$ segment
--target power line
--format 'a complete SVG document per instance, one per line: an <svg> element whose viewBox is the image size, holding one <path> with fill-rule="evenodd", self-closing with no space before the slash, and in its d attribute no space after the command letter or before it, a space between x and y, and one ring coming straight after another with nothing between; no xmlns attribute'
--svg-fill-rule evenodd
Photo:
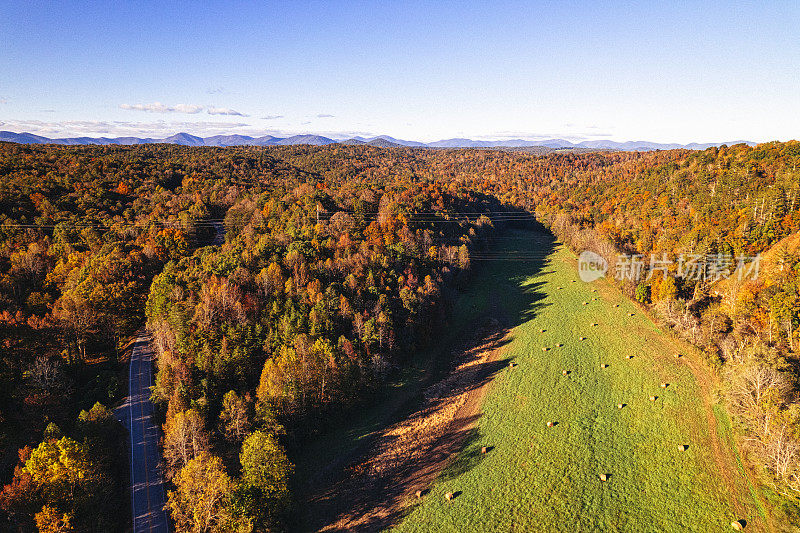
<svg viewBox="0 0 800 533"><path fill-rule="evenodd" d="M0 222L0 227L31 229L54 229L58 227L81 229L113 229L120 226L131 228L145 228L149 226L175 227L180 228L188 227L215 228L219 225L224 223L225 219L205 219L191 222L169 221L155 221L138 224L134 223L117 223L111 222L111 224L71 222L59 222L52 224L18 223ZM497 214L478 213L444 213L438 214L433 212L420 214L409 214L409 221L425 223L450 223L477 222L481 217L485 217L494 222L536 220L532 214L524 213L515 213L497 212ZM381 217L377 214L369 214L359 218L369 222L376 221ZM321 220L330 221L335 213L325 218L321 215Z"/></svg>

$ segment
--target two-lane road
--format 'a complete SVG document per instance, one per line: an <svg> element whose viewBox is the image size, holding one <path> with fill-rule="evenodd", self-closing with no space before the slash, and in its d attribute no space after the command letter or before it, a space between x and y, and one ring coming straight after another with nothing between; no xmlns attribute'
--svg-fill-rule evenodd
<svg viewBox="0 0 800 533"><path fill-rule="evenodd" d="M169 533L169 525L167 512L164 508L166 501L162 474L159 467L159 429L153 419L153 406L150 400L150 388L153 383L153 352L150 346L150 337L141 333L137 338L131 356L129 375L129 396L125 403L118 411L118 417L129 430L131 442L131 498L133 533Z"/></svg>

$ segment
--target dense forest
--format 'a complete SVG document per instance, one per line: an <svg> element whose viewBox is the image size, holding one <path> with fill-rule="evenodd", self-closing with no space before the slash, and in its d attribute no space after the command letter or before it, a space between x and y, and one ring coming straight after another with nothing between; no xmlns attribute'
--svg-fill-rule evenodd
<svg viewBox="0 0 800 533"><path fill-rule="evenodd" d="M5 529L24 531L113 531L109 518L127 513L127 461L118 444L126 439L111 410L126 396L125 350L134 334L146 326L157 352L157 378L152 394L163 422L163 459L169 484L168 507L178 531L280 531L291 506L292 457L289 451L337 417L360 406L444 327L452 293L471 282L471 264L485 254L508 221L536 217L577 252L590 248L614 263L621 253L645 257L642 280L619 282L622 289L705 352L709 364L725 377L725 400L763 477L791 502L800 486L800 405L796 401L798 326L800 322L800 257L785 239L800 230L799 142L713 148L704 151L608 152L532 154L495 150L439 150L358 146L189 148L171 145L61 147L0 143L0 462L0 522ZM772 249L757 280L687 279L675 267L647 276L651 254L677 262L678 254L752 256ZM201 517L191 511L202 502L211 508Z"/></svg>

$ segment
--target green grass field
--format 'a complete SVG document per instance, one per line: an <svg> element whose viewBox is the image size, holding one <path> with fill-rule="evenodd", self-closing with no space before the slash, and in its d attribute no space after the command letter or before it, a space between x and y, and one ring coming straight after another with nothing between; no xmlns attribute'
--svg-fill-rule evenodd
<svg viewBox="0 0 800 533"><path fill-rule="evenodd" d="M509 233L500 243L501 250L542 250L543 262L501 261L484 263L459 305L476 313L488 310L502 314L501 320L514 327L500 357L514 360L519 366L502 370L490 387L474 437L421 501L396 528L400 532L557 531L731 531L731 520L747 519L747 530L762 530L766 527L727 438L721 438L715 455L713 435L728 419L710 410L709 385L702 388L687 365L703 366L693 355L676 358L674 354L690 352L660 330L637 308L604 280L586 284L578 279L574 254L541 235L519 231ZM448 503L443 496L449 491L458 495ZM493 447L487 455L480 455L481 446Z"/></svg>

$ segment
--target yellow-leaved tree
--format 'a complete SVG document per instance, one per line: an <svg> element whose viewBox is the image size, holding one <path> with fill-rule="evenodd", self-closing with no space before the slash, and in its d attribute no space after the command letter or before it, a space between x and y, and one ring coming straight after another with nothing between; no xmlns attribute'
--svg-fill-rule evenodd
<svg viewBox="0 0 800 533"><path fill-rule="evenodd" d="M252 531L252 525L250 519L235 511L232 505L231 496L236 487L235 482L227 474L221 460L205 452L201 452L187 463L173 479L176 489L168 492L168 504L177 532L214 533L220 532L245 533Z"/></svg>

